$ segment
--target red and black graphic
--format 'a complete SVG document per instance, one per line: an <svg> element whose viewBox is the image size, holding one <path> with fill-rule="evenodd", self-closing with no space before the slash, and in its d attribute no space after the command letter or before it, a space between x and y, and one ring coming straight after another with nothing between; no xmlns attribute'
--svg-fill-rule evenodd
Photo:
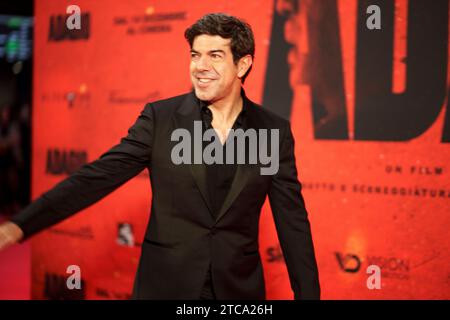
<svg viewBox="0 0 450 320"><path fill-rule="evenodd" d="M97 158L126 135L145 103L191 91L189 75L189 47L183 36L184 30L202 15L212 12L225 12L242 18L251 24L255 34L256 50L253 69L245 83L246 95L266 108L290 120L295 140L295 155L311 224L323 299L450 299L450 243L447 236L450 223L450 175L449 28L449 0L335 0L209 1L192 3L184 1L104 0L93 1L81 0L76 2L81 9L81 29L77 35L63 31L68 1L37 1L35 7L35 44L32 195L34 199L81 165ZM78 297L89 299L128 298L131 292L145 230L150 214L149 198L152 194L148 180L136 177L94 205L57 226L33 238L33 298L62 298L66 295L56 274L64 274L68 265L79 264L86 285ZM261 215L259 245L265 272L267 299L292 299L292 292L269 206L266 202ZM381 289L368 290L366 283L369 265L377 265L381 271ZM366 11L371 4L379 7L380 29L369 29L366 22L373 14Z"/></svg>

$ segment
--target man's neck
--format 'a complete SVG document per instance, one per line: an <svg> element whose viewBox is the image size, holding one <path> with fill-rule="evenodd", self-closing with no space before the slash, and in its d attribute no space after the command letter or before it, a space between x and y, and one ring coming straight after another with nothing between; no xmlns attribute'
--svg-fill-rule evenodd
<svg viewBox="0 0 450 320"><path fill-rule="evenodd" d="M219 100L212 103L209 107L213 114L213 121L217 126L230 128L241 111L243 107L243 99L241 95L241 87L235 89L225 98Z"/></svg>

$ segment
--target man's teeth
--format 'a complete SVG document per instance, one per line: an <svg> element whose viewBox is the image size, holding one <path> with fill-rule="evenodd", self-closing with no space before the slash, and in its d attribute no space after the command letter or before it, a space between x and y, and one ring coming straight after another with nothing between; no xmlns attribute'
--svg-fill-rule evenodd
<svg viewBox="0 0 450 320"><path fill-rule="evenodd" d="M199 82L204 83L208 83L213 80L210 79L199 79Z"/></svg>

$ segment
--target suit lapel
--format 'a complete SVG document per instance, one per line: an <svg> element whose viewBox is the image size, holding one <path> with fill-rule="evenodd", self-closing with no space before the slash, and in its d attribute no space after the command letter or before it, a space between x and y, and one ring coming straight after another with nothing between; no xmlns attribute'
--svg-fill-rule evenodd
<svg viewBox="0 0 450 320"><path fill-rule="evenodd" d="M247 183L252 174L255 169L255 165L243 164L237 164L236 172L230 189L221 208L218 213L216 221L217 221L225 215L230 207L235 201ZM245 130L252 128L258 130L258 128L253 120L253 108L256 108L252 101L247 98L243 89L242 89L241 93L244 100L244 104L246 104L246 112L247 110L246 122L243 128Z"/></svg>
<svg viewBox="0 0 450 320"><path fill-rule="evenodd" d="M175 114L176 128L183 128L188 130L192 140L194 137L194 121L201 121L201 116L198 104L198 100L196 99L195 94L192 92L188 94ZM188 166L199 190L211 214L213 214L207 184L205 163L204 165L203 160L201 164L192 164ZM193 139L191 142L194 143Z"/></svg>
<svg viewBox="0 0 450 320"><path fill-rule="evenodd" d="M217 216L216 221L218 221L227 211L234 202L242 190L245 186L250 176L251 170L249 165L242 164L238 164L234 178L230 189L220 210Z"/></svg>

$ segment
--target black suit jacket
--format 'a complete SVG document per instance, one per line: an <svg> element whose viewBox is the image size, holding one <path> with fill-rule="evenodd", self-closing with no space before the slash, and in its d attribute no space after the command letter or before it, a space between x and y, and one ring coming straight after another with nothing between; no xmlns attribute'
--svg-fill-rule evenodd
<svg viewBox="0 0 450 320"><path fill-rule="evenodd" d="M142 246L142 251L133 291L133 299L198 299L210 264L217 299L265 299L265 286L258 242L258 230L261 207L268 195L295 299L318 299L320 295L318 272L308 218L298 179L294 154L294 142L289 122L253 103L242 93L249 106L247 116L247 128L280 130L280 159L278 173L272 176L260 175L260 165L239 164L230 190L215 220L212 215L205 174L205 164L175 165L171 160L171 150L175 143L170 138L174 128L185 128L193 134L193 122L202 120L196 94L190 93L147 104L134 124L120 143L103 154L96 160L83 166L76 172L45 193L12 219L24 232L26 239L37 232L62 220L96 202L145 169L149 169L152 191L151 215Z"/></svg>

